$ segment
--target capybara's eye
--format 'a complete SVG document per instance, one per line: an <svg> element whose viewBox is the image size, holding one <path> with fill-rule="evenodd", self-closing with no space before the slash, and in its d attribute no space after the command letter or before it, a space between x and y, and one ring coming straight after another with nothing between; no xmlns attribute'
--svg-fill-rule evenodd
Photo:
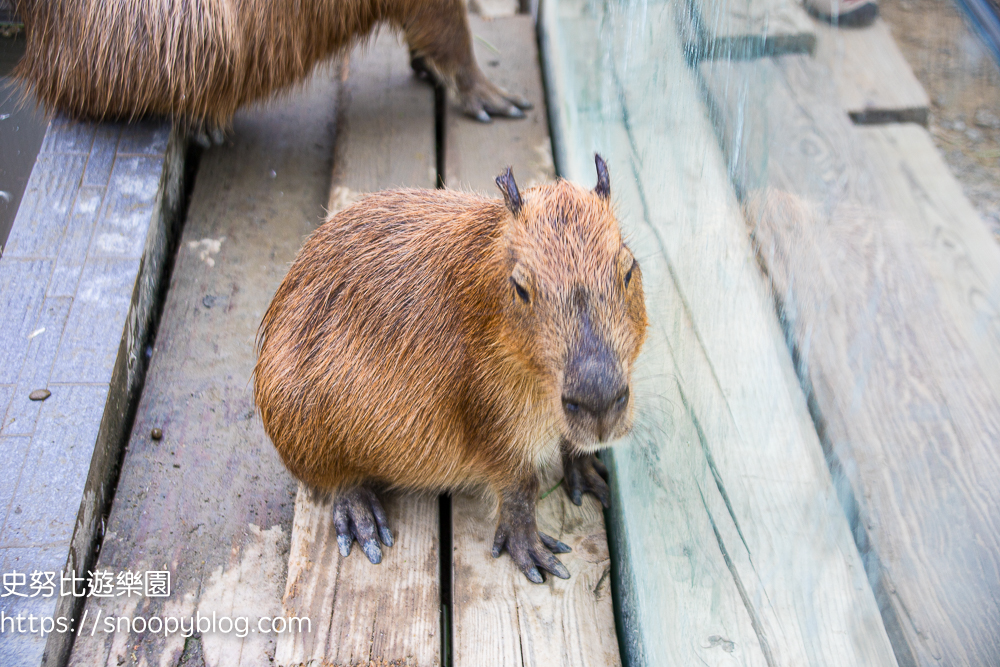
<svg viewBox="0 0 1000 667"><path fill-rule="evenodd" d="M513 278L511 278L511 282L514 287L518 297L526 304L530 303L530 297L528 291Z"/></svg>
<svg viewBox="0 0 1000 667"><path fill-rule="evenodd" d="M628 289L632 276L635 266L635 262L634 258L632 264L627 272L624 278L624 283L625 289Z"/></svg>

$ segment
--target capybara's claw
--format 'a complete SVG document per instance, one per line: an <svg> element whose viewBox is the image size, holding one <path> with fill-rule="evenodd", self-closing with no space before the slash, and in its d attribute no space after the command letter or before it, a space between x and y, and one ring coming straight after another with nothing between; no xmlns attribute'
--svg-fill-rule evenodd
<svg viewBox="0 0 1000 667"><path fill-rule="evenodd" d="M543 583L544 579L539 569L549 572L559 578L566 579L570 577L569 571L552 553L567 553L571 549L565 544L538 531L525 531L501 524L496 531L492 553L495 559L506 549L523 574L534 583Z"/></svg>
<svg viewBox="0 0 1000 667"><path fill-rule="evenodd" d="M519 95L512 94L494 85L483 76L477 82L466 90L460 90L460 95L463 111L469 116L481 122L489 122L492 116L501 116L511 118L525 118L523 110L532 108L532 104Z"/></svg>
<svg viewBox="0 0 1000 667"><path fill-rule="evenodd" d="M539 531L539 535L544 545L552 552L558 554L571 552L571 548L566 544Z"/></svg>
<svg viewBox="0 0 1000 667"><path fill-rule="evenodd" d="M333 513L338 545L341 555L346 558L350 553L353 541L357 540L370 562L376 564L381 562L382 554L376 534L385 546L390 547L393 543L393 538L388 526L387 516L374 492L364 486L340 492L334 503Z"/></svg>
<svg viewBox="0 0 1000 667"><path fill-rule="evenodd" d="M605 479L607 475L607 469L599 459L593 454L577 455L563 448L563 470L566 489L573 503L578 506L582 505L582 499L583 493L591 493L596 496L605 508L610 507L610 491Z"/></svg>

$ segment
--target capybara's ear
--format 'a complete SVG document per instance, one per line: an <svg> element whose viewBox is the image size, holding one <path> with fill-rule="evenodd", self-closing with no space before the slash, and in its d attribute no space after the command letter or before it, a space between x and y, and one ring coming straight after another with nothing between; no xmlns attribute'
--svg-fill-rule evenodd
<svg viewBox="0 0 1000 667"><path fill-rule="evenodd" d="M513 176L511 168L508 166L503 173L496 178L496 182L502 192L507 207L513 215L517 216L522 206L522 200Z"/></svg>
<svg viewBox="0 0 1000 667"><path fill-rule="evenodd" d="M604 199L609 199L610 195L610 179L608 170L605 162L600 154L595 153L595 160L598 179L594 191L597 195Z"/></svg>

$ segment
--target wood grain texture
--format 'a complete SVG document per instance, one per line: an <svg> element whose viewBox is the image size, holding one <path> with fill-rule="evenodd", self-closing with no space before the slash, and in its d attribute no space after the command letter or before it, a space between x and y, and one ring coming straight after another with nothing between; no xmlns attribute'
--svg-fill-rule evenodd
<svg viewBox="0 0 1000 667"><path fill-rule="evenodd" d="M816 32L814 23L799 3L793 0L690 0L686 9L692 23L692 33L697 41L692 46L700 56L715 59L743 58L786 53L812 53L816 45Z"/></svg>
<svg viewBox="0 0 1000 667"><path fill-rule="evenodd" d="M884 21L877 19L871 26L857 29L838 28L816 20L817 43L815 57L829 68L833 75L840 105L856 123L914 122L927 125L929 98L900 51Z"/></svg>
<svg viewBox="0 0 1000 667"><path fill-rule="evenodd" d="M744 187L749 222L753 227L760 260L768 270L789 337L800 357L799 371L831 465L900 664L994 664L1000 657L1000 610L997 606L1000 556L996 508L1000 495L1000 457L994 444L1000 439L1000 405L988 377L995 367L977 359L967 343L976 314L970 311L967 294L952 265L953 254L936 248L928 220L949 230L961 226L926 204L944 197L932 194L936 179L916 178L909 149L895 148L874 164L859 132L836 107L836 92L815 61L789 56L767 63L739 65L724 73L701 66L729 137L742 135L739 118L757 96L731 94L744 80L767 80L767 115L751 125L769 158L768 170L757 170L735 160L733 174L751 177ZM892 201L924 191L923 197L897 210ZM901 194L902 179L908 182L909 195ZM963 242L974 245L975 233Z"/></svg>
<svg viewBox="0 0 1000 667"><path fill-rule="evenodd" d="M34 571L58 559L56 569L83 575L93 567L129 426L147 365L143 352L155 329L157 303L167 266L179 235L186 141L182 131L154 120L125 126L74 123L58 115L49 123L0 266L0 337L3 341L0 378L3 417L0 434L29 436L30 448L10 450L5 460L12 484L0 530L0 549L9 550L21 571ZM0 636L0 664L64 664L73 639L66 633L6 635ZM31 613L47 617L78 617L84 602L71 596L25 600L8 595L0 603L0 610L8 616ZM51 387L51 396L45 403L29 400L32 390Z"/></svg>
<svg viewBox="0 0 1000 667"><path fill-rule="evenodd" d="M449 188L484 192L491 196L499 195L495 180L506 166L512 166L517 183L521 189L554 180L555 176L534 26L531 17L523 15L487 21L471 15L470 22L478 62L493 82L505 89L523 96L533 103L534 108L525 112L527 118L514 120L498 118L486 125L463 115L456 109L449 108L446 141L446 184Z"/></svg>
<svg viewBox="0 0 1000 667"><path fill-rule="evenodd" d="M456 667L486 665L518 665L609 666L620 665L611 599L610 562L602 511L595 498L588 496L581 508L574 505L561 487L552 489L562 476L558 469L544 480L542 494L551 490L537 506L538 529L566 543L574 550L559 557L572 575L568 581L549 576L542 586L528 581L506 553L495 559L490 556L495 526L491 502L475 495L460 494L453 497L453 625L453 663Z"/></svg>
<svg viewBox="0 0 1000 667"><path fill-rule="evenodd" d="M612 450L615 479L611 530L620 560L621 612L629 661L639 664L895 664L895 660L846 521L841 510L788 353L745 232L743 221L700 95L675 35L672 4L654 3L641 18L612 23L583 12L573 15L544 14L547 48L561 49L561 90L571 91L576 109L566 117L555 115L568 145L556 150L570 177L584 179L590 172L593 149L609 157L615 197L642 266L651 326L637 397L643 407L633 436Z"/></svg>
<svg viewBox="0 0 1000 667"><path fill-rule="evenodd" d="M409 65L408 49L394 32L385 30L363 47L357 48L351 53L342 72L345 82L342 98L344 111L340 118L342 125L338 137L332 196L336 196L337 187L347 187L353 192L369 192L398 187L434 187L436 182L435 161L433 87L414 76Z"/></svg>
<svg viewBox="0 0 1000 667"><path fill-rule="evenodd" d="M453 664L457 667L524 665L609 666L620 665L610 590L610 562L600 503L588 495L582 508L573 505L562 487L554 489L537 506L539 529L572 546L573 552L559 556L572 575L568 582L550 576L543 586L530 583L506 554L495 560L490 556L495 526L490 503L475 495L461 494L453 497ZM477 40L477 57L496 84L526 96L535 105L522 120L496 120L487 126L450 113L447 127L446 182L449 187L477 190L497 197L495 177L510 164L521 189L554 179L546 110L533 23L528 15L487 21L471 17L472 30L500 51L499 55ZM557 469L542 483L542 495L562 478ZM596 181L595 172L585 182Z"/></svg>
<svg viewBox="0 0 1000 667"><path fill-rule="evenodd" d="M283 607L285 617L311 618L312 632L285 634L279 640L274 663L281 666L302 665L440 665L439 573L437 497L394 493L382 498L396 542L392 548L383 548L383 560L377 567L370 564L356 545L346 560L339 555L332 518L332 502L313 498L313 494L300 486L296 506Z"/></svg>
<svg viewBox="0 0 1000 667"><path fill-rule="evenodd" d="M435 667L441 663L439 564L439 517L437 497L397 493L382 498L395 540L394 547L383 548L383 561L377 566L370 564L356 544L346 560L339 555L330 504L300 487L297 497L283 606L285 616L310 617L314 632L280 635L274 662L279 665L404 665L416 667ZM366 49L356 49L349 61L341 100L334 175L327 208L332 212L359 198L365 192L396 187L435 187L434 105L432 88L411 75L407 49L391 34L380 34Z"/></svg>
<svg viewBox="0 0 1000 667"><path fill-rule="evenodd" d="M1000 396L1000 248L945 163L926 130L912 123L874 127L856 128L891 208L903 225L909 238L934 282L935 289L941 296L941 303L963 336L965 345L990 382L994 395Z"/></svg>
<svg viewBox="0 0 1000 667"><path fill-rule="evenodd" d="M256 413L248 382L255 362L254 339L263 312L305 236L321 222L329 185L338 82L319 75L297 92L266 108L238 113L228 142L203 154L145 384L139 404L97 567L113 571L170 570L172 591L169 598L124 597L87 599L87 618L215 615L248 616L252 627L261 616L280 616L296 485L264 433ZM174 665L197 656L206 665L272 665L275 634L205 632L186 640L181 634L80 632L70 657L70 665ZM150 439L152 428L162 428L163 440Z"/></svg>

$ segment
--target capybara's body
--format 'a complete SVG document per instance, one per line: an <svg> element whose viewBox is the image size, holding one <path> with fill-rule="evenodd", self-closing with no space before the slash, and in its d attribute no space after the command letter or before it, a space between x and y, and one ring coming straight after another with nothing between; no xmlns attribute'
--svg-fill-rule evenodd
<svg viewBox="0 0 1000 667"><path fill-rule="evenodd" d="M514 203L453 191L402 190L374 194L332 217L309 238L280 287L261 324L254 390L265 428L289 469L309 486L337 493L367 485L440 490L478 484L489 486L499 499L502 524L506 505L527 494L534 527L534 496L529 493L540 464L562 448L580 459L628 429L631 420L630 373L645 335L645 310L638 268L624 244L608 198L563 181L530 189Z"/></svg>
<svg viewBox="0 0 1000 667"><path fill-rule="evenodd" d="M22 0L15 0L15 8L26 24L27 50L14 73L46 107L83 119L129 119L151 114L178 117L194 124L225 125L240 106L263 99L306 78L315 66L370 35L380 23L402 31L415 55L422 56L442 74L454 80L464 100L493 113L513 112L510 102L482 76L473 55L463 0Z"/></svg>

